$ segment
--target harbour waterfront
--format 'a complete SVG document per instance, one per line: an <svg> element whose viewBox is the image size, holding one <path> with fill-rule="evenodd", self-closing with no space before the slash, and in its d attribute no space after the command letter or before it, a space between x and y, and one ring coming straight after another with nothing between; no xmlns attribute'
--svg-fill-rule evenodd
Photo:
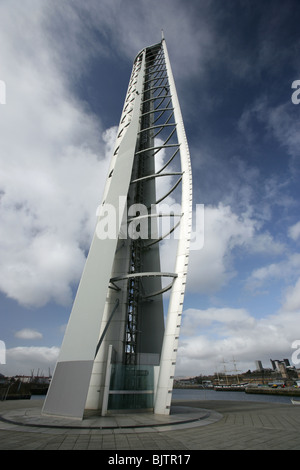
<svg viewBox="0 0 300 470"><path fill-rule="evenodd" d="M173 389L173 400L179 400L202 401L211 400L216 401L257 402L291 404L291 396L274 395L260 394L249 394L243 391L219 391L208 389Z"/></svg>
<svg viewBox="0 0 300 470"><path fill-rule="evenodd" d="M293 405L289 397L261 395L248 395L243 392L219 392L212 390L180 390L174 389L172 407L186 411L189 407L190 418L202 415L202 419L185 423L181 426L146 426L134 427L134 423L145 424L147 419L154 419L149 416L136 415L131 418L127 416L120 417L130 425L122 428L92 428L75 426L61 426L61 421L53 419L53 427L29 426L37 422L44 399L35 397L30 400L25 400L0 402L0 450L104 450L103 456L112 455L110 451L120 453L130 451L134 454L143 451L176 453L181 452L187 453L200 450L300 450L300 407ZM209 420L212 415L215 419Z"/></svg>
<svg viewBox="0 0 300 470"><path fill-rule="evenodd" d="M215 390L205 389L173 389L173 400L204 401L208 400L219 401L245 401L258 402L290 404L292 396L273 395L259 394L249 394L242 391L224 391L220 392ZM30 400L41 400L45 398L41 395L32 395ZM296 400L300 400L300 398L295 398Z"/></svg>

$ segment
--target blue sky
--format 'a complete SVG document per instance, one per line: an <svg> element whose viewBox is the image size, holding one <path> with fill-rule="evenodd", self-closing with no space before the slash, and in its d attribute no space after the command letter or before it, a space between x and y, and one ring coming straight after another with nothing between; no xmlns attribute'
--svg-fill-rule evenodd
<svg viewBox="0 0 300 470"><path fill-rule="evenodd" d="M254 369L257 358L268 368L270 359L292 358L292 343L300 338L300 213L299 209L300 133L300 106L292 102L292 82L300 79L300 6L298 0L277 1L207 0L141 0L65 1L11 0L0 4L0 80L6 84L6 104L0 104L0 337L7 345L6 365L0 365L0 373L13 374L53 370L96 222L96 209L101 200L110 157L134 58L143 47L159 42L164 30L190 147L193 175L194 206L204 204L204 247L191 254L176 375L198 375L223 369L222 362L235 360L240 370ZM167 264L171 254L163 246L162 259Z"/></svg>

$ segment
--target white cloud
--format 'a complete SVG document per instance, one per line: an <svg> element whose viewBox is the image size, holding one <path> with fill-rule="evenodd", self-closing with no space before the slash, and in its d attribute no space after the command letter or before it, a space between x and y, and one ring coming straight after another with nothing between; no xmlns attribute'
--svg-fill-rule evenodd
<svg viewBox="0 0 300 470"><path fill-rule="evenodd" d="M182 334L184 337L189 336L193 336L197 334L198 330L210 328L216 325L223 325L222 330L217 332L223 336L228 327L231 331L235 330L241 326L245 327L249 327L253 326L254 320L246 311L245 309L219 308L212 307L205 310L193 309L189 309L184 312L184 317L182 329Z"/></svg>
<svg viewBox="0 0 300 470"><path fill-rule="evenodd" d="M43 335L39 332L35 330L27 328L20 330L15 333L15 337L21 339L31 340L32 339L42 339L43 337Z"/></svg>
<svg viewBox="0 0 300 470"><path fill-rule="evenodd" d="M214 307L206 309L188 309L183 312L183 316L176 371L176 375L194 375L218 372L223 370L223 360L228 373L234 373L233 358L237 363L237 368L243 372L249 369L254 370L256 360L262 360L264 367L270 367L270 359L280 359L289 358L291 365L299 366L293 363L292 357L294 350L293 343L300 340L299 316L300 312L300 276L295 283L287 288L280 308L273 314L267 314L260 318L256 318L245 309L241 308L224 307L220 308Z"/></svg>
<svg viewBox="0 0 300 470"><path fill-rule="evenodd" d="M244 309L227 308L210 308L206 310L190 309L183 312L182 332L178 352L178 357L176 369L176 375L196 375L223 371L223 361L227 362L225 366L228 373L234 373L233 361L237 362L237 368L243 372L249 369L254 370L256 360L262 360L264 367L270 367L269 358L287 358L291 359L293 351L292 346L294 341L300 337L299 320L299 311L287 312L287 304L276 314L257 319Z"/></svg>
<svg viewBox="0 0 300 470"><path fill-rule="evenodd" d="M255 231L254 222L248 218L241 218L236 214L232 212L230 207L219 204L217 207L205 206L204 211L204 245L202 249L198 251L193 251L189 263L188 287L191 291L203 293L209 293L217 291L236 275L233 265L233 250L237 247L247 244L252 238Z"/></svg>
<svg viewBox="0 0 300 470"><path fill-rule="evenodd" d="M283 304L283 311L288 312L299 312L300 314L300 278L299 278L294 286L290 287L286 290L284 303Z"/></svg>
<svg viewBox="0 0 300 470"><path fill-rule="evenodd" d="M270 128L281 144L282 143L287 149L291 156L298 158L299 153L300 135L298 124L297 120L293 114L294 109L289 102L272 108L268 108L264 110L265 115L265 119L266 119Z"/></svg>
<svg viewBox="0 0 300 470"><path fill-rule="evenodd" d="M219 204L218 206L204 206L204 243L202 249L192 249L190 253L188 270L187 285L187 291L210 295L218 291L229 283L237 274L236 263L241 253L245 256L255 255L272 256L282 255L285 250L285 245L276 241L272 235L268 232L260 230L261 223L246 214L239 215L228 205ZM171 272L174 267L177 243L172 239L165 242L161 248L162 270ZM247 287L255 287L266 268L262 268L253 272L247 283ZM203 225L193 226L194 233L201 241L203 234ZM297 257L291 257L291 271L298 264ZM194 210L194 224L197 224ZM278 274L282 270L278 265ZM197 221L202 222L200 217ZM195 243L194 247L199 246Z"/></svg>
<svg viewBox="0 0 300 470"><path fill-rule="evenodd" d="M257 129L265 128L265 136L276 140L287 152L291 158L289 164L292 176L297 165L299 154L300 135L298 123L298 111L297 106L291 104L289 99L278 105L273 105L267 95L261 95L253 104L242 113L239 123L239 129L243 134L244 138L252 142L260 140L260 135ZM274 196L275 190L275 196L279 196L278 188L274 184L270 196ZM285 194L286 203L290 204L292 200ZM275 204L282 204L282 201L278 198ZM288 94L290 84L287 84L287 92Z"/></svg>
<svg viewBox="0 0 300 470"><path fill-rule="evenodd" d="M300 237L300 221L293 225L294 226L289 227L288 232L289 237L293 239L295 241L299 239Z"/></svg>
<svg viewBox="0 0 300 470"><path fill-rule="evenodd" d="M48 376L49 368L52 374L59 354L59 348L55 347L34 347L17 347L6 350L6 364L3 368L3 373L7 375L14 375L19 374L30 375L33 369L36 374L39 369L39 375L43 375Z"/></svg>
<svg viewBox="0 0 300 470"><path fill-rule="evenodd" d="M294 278L300 271L300 253L294 253L289 255L283 260L279 262L270 264L254 270L251 274L246 283L246 287L250 289L254 289L258 288L262 286L267 282L281 279L282 280L290 280Z"/></svg>
<svg viewBox="0 0 300 470"><path fill-rule="evenodd" d="M281 242L276 241L272 235L268 231L264 231L266 232L256 233L247 243L247 248L251 253L256 254L256 253L266 255L282 255L286 249L285 245ZM256 225L254 221L252 222Z"/></svg>

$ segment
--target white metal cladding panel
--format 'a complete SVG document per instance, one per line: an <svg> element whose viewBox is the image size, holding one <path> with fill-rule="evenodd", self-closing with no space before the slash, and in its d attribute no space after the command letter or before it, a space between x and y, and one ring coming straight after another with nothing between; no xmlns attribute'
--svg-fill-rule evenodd
<svg viewBox="0 0 300 470"><path fill-rule="evenodd" d="M73 418L82 419L83 415L86 398L87 389L86 384L89 383L90 376L93 365L93 361L68 361L66 362L58 362L56 366L55 370L46 399L43 406L42 414L47 415L60 415Z"/></svg>

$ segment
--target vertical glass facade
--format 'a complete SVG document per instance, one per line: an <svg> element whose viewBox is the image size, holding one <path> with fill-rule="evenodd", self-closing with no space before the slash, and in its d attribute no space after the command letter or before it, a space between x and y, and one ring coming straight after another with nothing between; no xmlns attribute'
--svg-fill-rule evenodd
<svg viewBox="0 0 300 470"><path fill-rule="evenodd" d="M112 364L108 405L108 410L137 409L146 409L153 408L154 388L154 366L150 365L134 365Z"/></svg>

